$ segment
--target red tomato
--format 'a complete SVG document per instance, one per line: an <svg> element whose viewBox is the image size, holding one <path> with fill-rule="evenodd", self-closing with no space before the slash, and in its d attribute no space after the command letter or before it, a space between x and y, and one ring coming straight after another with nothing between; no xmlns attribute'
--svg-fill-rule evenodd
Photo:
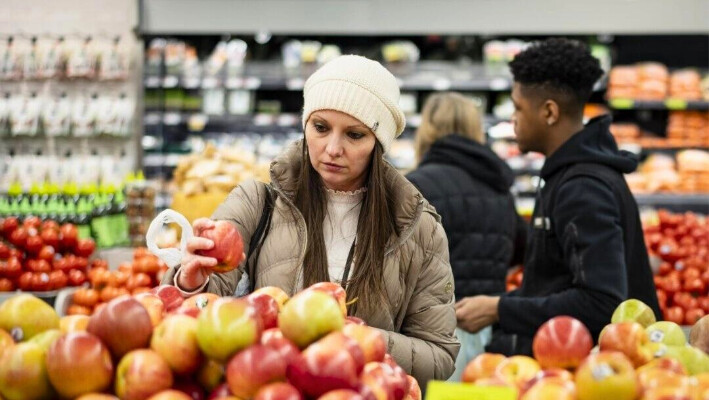
<svg viewBox="0 0 709 400"><path fill-rule="evenodd" d="M662 262L659 267L658 274L658 275L663 276L665 276L671 272L672 270L673 269L671 264L667 262Z"/></svg>
<svg viewBox="0 0 709 400"><path fill-rule="evenodd" d="M698 298L698 303L699 307L703 309L706 313L709 313L709 296L705 296Z"/></svg>
<svg viewBox="0 0 709 400"><path fill-rule="evenodd" d="M700 319L706 314L704 310L700 308L693 308L691 309L686 311L685 316L685 321L684 321L686 325L692 326Z"/></svg>
<svg viewBox="0 0 709 400"><path fill-rule="evenodd" d="M674 322L680 325L684 322L684 312L681 307L674 306L666 309L665 312L664 318L668 321Z"/></svg>
<svg viewBox="0 0 709 400"><path fill-rule="evenodd" d="M68 278L64 272L56 270L49 273L50 286L50 290L56 290L64 288L68 282Z"/></svg>
<svg viewBox="0 0 709 400"><path fill-rule="evenodd" d="M706 294L706 285L701 278L697 277L685 281L683 287L684 291L691 294L695 296L701 296Z"/></svg>
<svg viewBox="0 0 709 400"><path fill-rule="evenodd" d="M83 271L77 270L71 270L68 274L68 281L71 286L79 286L86 282L87 278Z"/></svg>
<svg viewBox="0 0 709 400"><path fill-rule="evenodd" d="M656 292L659 304L661 308L666 308L667 306L667 294L661 289L657 289Z"/></svg>
<svg viewBox="0 0 709 400"><path fill-rule="evenodd" d="M6 292L13 291L15 290L15 286L12 281L6 278L0 278L0 292Z"/></svg>

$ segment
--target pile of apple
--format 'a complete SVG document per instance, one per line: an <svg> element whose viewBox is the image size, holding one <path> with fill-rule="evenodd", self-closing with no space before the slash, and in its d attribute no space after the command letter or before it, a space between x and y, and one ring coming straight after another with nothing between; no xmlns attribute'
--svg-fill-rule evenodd
<svg viewBox="0 0 709 400"><path fill-rule="evenodd" d="M213 294L200 294L184 300L176 287L164 285L136 295L124 295L110 301L91 316L75 315L59 318L51 307L29 294L19 294L0 304L0 398L7 400L24 400L66 398L86 400L118 399L127 400L253 399L260 400L301 400L305 399L346 400L421 400L419 384L388 355L383 334L354 317L346 316L345 290L333 283L320 283L312 286L290 298L282 290L272 287L263 288L243 298L219 297Z"/></svg>
<svg viewBox="0 0 709 400"><path fill-rule="evenodd" d="M71 304L68 308L66 314L71 315L81 314L86 315L91 315L104 304L119 296L147 292L159 284L163 275L168 267L164 262L144 248L135 248L132 262L126 262L119 265L117 270L109 270L107 262L93 262L88 274L89 287L81 288L73 292Z"/></svg>
<svg viewBox="0 0 709 400"><path fill-rule="evenodd" d="M689 345L681 327L674 322L666 321L656 322L652 310L640 301L632 299L621 304L615 311L609 324L601 332L597 347L593 349L593 340L589 331L579 320L566 316L555 317L540 327L533 340L534 358L523 356L506 357L499 354L483 353L468 363L461 380L475 385L508 387L517 390L521 400L553 399L558 400L636 400L666 399L709 400L709 328L709 317L704 317L693 327Z"/></svg>
<svg viewBox="0 0 709 400"><path fill-rule="evenodd" d="M77 227L68 223L59 226L55 221L49 220L42 221L37 217L28 217L20 224L16 217L8 217L0 221L0 291L13 291L17 289L24 291L41 291L56 290L68 286L79 286L87 280L86 274L89 264L88 260L95 250L95 243L91 238L79 239Z"/></svg>
<svg viewBox="0 0 709 400"><path fill-rule="evenodd" d="M658 299L665 319L676 323L690 326L709 312L709 223L706 217L689 212L682 214L674 214L665 210L660 210L655 217L646 219L643 228L647 247L651 256L659 257L662 261L655 277Z"/></svg>

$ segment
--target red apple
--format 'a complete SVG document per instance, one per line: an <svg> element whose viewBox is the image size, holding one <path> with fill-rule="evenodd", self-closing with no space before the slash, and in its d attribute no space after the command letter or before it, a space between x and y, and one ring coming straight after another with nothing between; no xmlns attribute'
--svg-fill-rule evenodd
<svg viewBox="0 0 709 400"><path fill-rule="evenodd" d="M87 328L88 332L96 335L107 345L114 357L120 358L133 349L144 348L148 347L153 328L149 313L139 301L129 295L112 299L105 307L98 310L92 315Z"/></svg>
<svg viewBox="0 0 709 400"><path fill-rule="evenodd" d="M318 400L365 400L365 398L359 393L353 390L347 389L341 389L337 390L333 390L319 397Z"/></svg>
<svg viewBox="0 0 709 400"><path fill-rule="evenodd" d="M269 295L262 293L253 293L245 297L246 301L255 308L257 314L261 319L263 328L266 329L274 328L278 326L278 315L279 309L278 304L274 298Z"/></svg>
<svg viewBox="0 0 709 400"><path fill-rule="evenodd" d="M150 290L150 293L157 295L163 302L165 307L165 311L169 313L173 311L179 307L183 304L184 300L180 292L175 286L169 285L160 285Z"/></svg>
<svg viewBox="0 0 709 400"><path fill-rule="evenodd" d="M7 400L47 399L52 397L52 390L47 371L45 360L45 352L38 343L26 342L15 345L5 350L0 360L0 396Z"/></svg>
<svg viewBox="0 0 709 400"><path fill-rule="evenodd" d="M164 390L149 397L148 400L192 400L192 398L186 394L180 391L176 390Z"/></svg>
<svg viewBox="0 0 709 400"><path fill-rule="evenodd" d="M85 332L89 321L91 317L84 315L67 315L60 318L60 324L59 328L61 333L63 334L75 332Z"/></svg>
<svg viewBox="0 0 709 400"><path fill-rule="evenodd" d="M302 394L293 386L284 382L279 382L266 385L259 389L254 397L254 400L304 400Z"/></svg>
<svg viewBox="0 0 709 400"><path fill-rule="evenodd" d="M632 400L636 398L639 392L637 380L633 365L623 353L611 351L602 351L596 354L590 354L576 371L575 381L579 400L603 399L624 400Z"/></svg>
<svg viewBox="0 0 709 400"><path fill-rule="evenodd" d="M341 389L356 389L359 383L358 375L358 364L347 349L326 345L316 342L311 345L300 355L296 361L287 367L287 376L290 383L301 391L307 397L318 397L332 390ZM337 315L341 315L338 308ZM327 298L332 301L329 295Z"/></svg>
<svg viewBox="0 0 709 400"><path fill-rule="evenodd" d="M590 352L593 346L593 341L587 328L579 321L573 318L566 316L559 316L551 319L542 325L537 332L533 341L533 349L534 357L539 363L542 368L576 368Z"/></svg>
<svg viewBox="0 0 709 400"><path fill-rule="evenodd" d="M364 353L361 347L357 341L347 336L341 332L332 332L317 342L322 346L343 349L349 352L354 361L357 372L360 373L366 364Z"/></svg>
<svg viewBox="0 0 709 400"><path fill-rule="evenodd" d="M75 400L121 400L117 397L112 395L105 394L91 393L90 394L86 394L79 397Z"/></svg>
<svg viewBox="0 0 709 400"><path fill-rule="evenodd" d="M163 390L171 388L173 383L173 376L167 363L155 352L151 350L141 349L131 351L124 355L116 368L115 389L115 393L123 400L143 400Z"/></svg>
<svg viewBox="0 0 709 400"><path fill-rule="evenodd" d="M576 389L573 381L567 381L556 378L546 378L537 382L519 398L522 400L545 400L549 399L560 400L576 400Z"/></svg>
<svg viewBox="0 0 709 400"><path fill-rule="evenodd" d="M645 391L643 394L642 400L694 400L698 398L692 394L692 390L686 387L677 387L669 386L671 387L662 386ZM709 393L706 392L702 400L709 398Z"/></svg>
<svg viewBox="0 0 709 400"><path fill-rule="evenodd" d="M245 399L252 398L261 387L269 383L285 380L287 363L285 358L276 350L260 344L256 344L238 353L229 361L226 371L226 377L231 393L240 398Z"/></svg>
<svg viewBox="0 0 709 400"><path fill-rule="evenodd" d="M522 386L520 390L520 395L522 395L534 386L534 385L543 380L550 380L556 383L568 382L571 383L572 389L574 386L574 377L572 373L567 370L558 368L553 368L540 371L531 379Z"/></svg>
<svg viewBox="0 0 709 400"><path fill-rule="evenodd" d="M366 365L362 373L361 378L362 384L372 391L375 399L380 400L402 400L409 391L409 382L406 373L399 367L392 367L387 364L374 362Z"/></svg>
<svg viewBox="0 0 709 400"><path fill-rule="evenodd" d="M53 386L62 397L72 398L95 391L100 392L109 387L113 377L113 366L110 354L99 338L86 332L67 333L53 342L49 349L46 359L49 378Z"/></svg>
<svg viewBox="0 0 709 400"><path fill-rule="evenodd" d="M316 290L306 290L292 297L285 305L279 316L278 324L284 336L292 341L302 349L331 332L342 328L344 324L344 317L337 302L332 296ZM314 309L319 311L313 314Z"/></svg>
<svg viewBox="0 0 709 400"><path fill-rule="evenodd" d="M162 322L165 311L164 303L162 301L157 295L147 292L141 293L132 296L137 300L143 305L148 312L151 320L152 326L155 327Z"/></svg>
<svg viewBox="0 0 709 400"><path fill-rule="evenodd" d="M295 361L300 354L298 347L292 342L283 336L282 332L277 328L273 328L264 331L261 337L260 342L261 344L276 350L285 358L287 363L289 364Z"/></svg>
<svg viewBox="0 0 709 400"><path fill-rule="evenodd" d="M667 370L680 375L687 375L687 371L680 361L674 358L666 357L661 357L653 360L639 368L635 371L639 374L645 371L653 369L660 369Z"/></svg>
<svg viewBox="0 0 709 400"><path fill-rule="evenodd" d="M201 250L196 253L206 257L212 257L217 259L218 264L212 268L215 272L221 273L228 272L237 268L244 258L243 249L243 242L240 234L233 223L226 221L216 221L213 228L204 229L197 233L198 236L212 240L214 244L213 248L209 250Z"/></svg>
<svg viewBox="0 0 709 400"><path fill-rule="evenodd" d="M387 348L384 337L381 332L373 328L366 326L351 324L346 324L343 328L342 332L347 336L351 338L357 342L363 351L365 363L374 362L379 362L383 361Z"/></svg>
<svg viewBox="0 0 709 400"><path fill-rule="evenodd" d="M197 319L201 311L202 310L200 310L196 308L184 306L180 306L171 313L171 315L184 315Z"/></svg>
<svg viewBox="0 0 709 400"><path fill-rule="evenodd" d="M78 239L78 229L73 224L65 223L60 228L60 242L61 246L65 249L74 249L77 243Z"/></svg>
<svg viewBox="0 0 709 400"><path fill-rule="evenodd" d="M343 316L347 316L347 306L346 293L343 287L337 283L329 282L321 282L310 286L305 290L316 290L330 295L337 301Z"/></svg>
<svg viewBox="0 0 709 400"><path fill-rule="evenodd" d="M653 351L649 344L649 337L643 326L638 323L632 322L622 322L606 326L601 333L599 341L599 347L601 351L619 351L626 355L636 367L640 367L653 359Z"/></svg>
<svg viewBox="0 0 709 400"><path fill-rule="evenodd" d="M89 238L82 238L78 239L76 245L74 249L75 254L80 257L84 257L88 258L92 255L95 249L95 243L93 239Z"/></svg>
<svg viewBox="0 0 709 400"><path fill-rule="evenodd" d="M170 315L155 328L151 341L151 348L162 357L176 374L183 375L187 375L193 373L201 366L203 359L197 341L197 321L193 318L183 315Z"/></svg>
<svg viewBox="0 0 709 400"><path fill-rule="evenodd" d="M200 348L206 356L221 362L226 362L235 353L259 341L262 332L261 319L256 316L255 310L246 300L231 298L219 298L205 308L198 317L197 338Z"/></svg>
<svg viewBox="0 0 709 400"><path fill-rule="evenodd" d="M269 295L275 299L278 304L279 311L283 308L284 304L289 300L289 296L281 289L277 287L272 286L263 287L258 289L253 292L256 293L261 293Z"/></svg>
<svg viewBox="0 0 709 400"><path fill-rule="evenodd" d="M669 370L657 368L653 368L655 369L639 370L637 372L638 381L643 392L665 386L666 387L684 387L688 388L690 385L690 381L686 375L681 375Z"/></svg>

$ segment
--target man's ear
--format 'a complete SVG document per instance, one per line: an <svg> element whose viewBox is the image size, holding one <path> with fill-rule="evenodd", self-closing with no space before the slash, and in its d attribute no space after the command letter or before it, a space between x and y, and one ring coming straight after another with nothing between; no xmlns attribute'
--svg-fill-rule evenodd
<svg viewBox="0 0 709 400"><path fill-rule="evenodd" d="M554 125L559 119L560 113L559 106L557 102L551 99L546 99L543 104L541 111L542 115L542 119L550 126Z"/></svg>

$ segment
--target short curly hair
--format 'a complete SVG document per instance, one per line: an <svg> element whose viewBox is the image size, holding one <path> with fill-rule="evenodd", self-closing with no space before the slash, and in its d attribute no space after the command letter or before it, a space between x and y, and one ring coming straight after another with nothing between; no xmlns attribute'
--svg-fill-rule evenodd
<svg viewBox="0 0 709 400"><path fill-rule="evenodd" d="M554 38L535 43L517 55L509 64L511 72L515 81L527 87L533 87L547 91L552 95L561 95L569 107L576 111L582 110L584 105L590 97L595 83L603 74L599 61L592 56L587 46L577 41L560 38Z"/></svg>

